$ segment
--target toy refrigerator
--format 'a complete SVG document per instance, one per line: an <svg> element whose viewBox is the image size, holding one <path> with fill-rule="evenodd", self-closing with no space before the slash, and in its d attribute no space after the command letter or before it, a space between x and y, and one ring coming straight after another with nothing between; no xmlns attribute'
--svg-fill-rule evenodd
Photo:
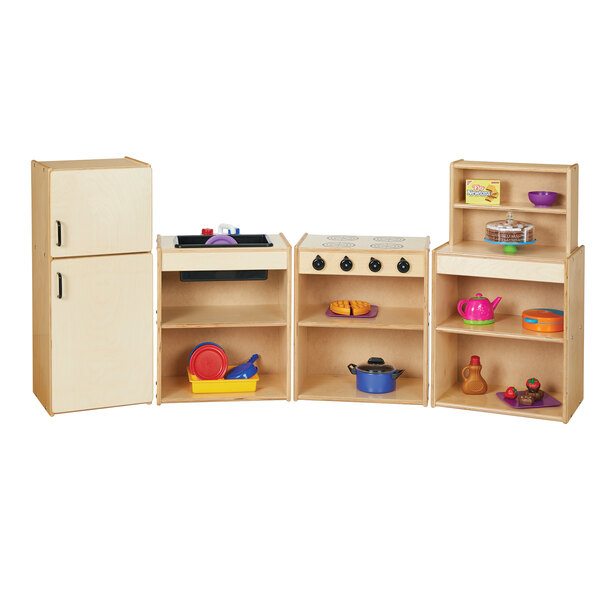
<svg viewBox="0 0 600 600"><path fill-rule="evenodd" d="M152 402L153 388L153 298L151 240L152 236L152 177L150 165L128 158L115 159L48 162L32 161L33 340L33 391L49 414Z"/></svg>

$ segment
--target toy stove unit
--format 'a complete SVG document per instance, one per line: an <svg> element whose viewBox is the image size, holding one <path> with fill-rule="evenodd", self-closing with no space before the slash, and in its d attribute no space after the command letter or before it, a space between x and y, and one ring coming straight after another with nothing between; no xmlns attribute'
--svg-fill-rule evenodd
<svg viewBox="0 0 600 600"><path fill-rule="evenodd" d="M362 236L340 235L307 235L300 245L299 269L300 273L345 274L395 276L402 275L412 277L422 277L425 269L423 252L428 246L428 238L418 238L395 236Z"/></svg>
<svg viewBox="0 0 600 600"><path fill-rule="evenodd" d="M428 309L427 285L429 237L326 235L305 234L296 247L296 295L295 314L296 326L295 353L296 367L295 398L302 400L329 400L427 405ZM371 358L379 359L403 371L394 390L380 393L370 393L358 388L356 378L348 373L348 364L366 363ZM331 312L329 303L341 300L365 302L371 304L371 311L360 318L345 318Z"/></svg>

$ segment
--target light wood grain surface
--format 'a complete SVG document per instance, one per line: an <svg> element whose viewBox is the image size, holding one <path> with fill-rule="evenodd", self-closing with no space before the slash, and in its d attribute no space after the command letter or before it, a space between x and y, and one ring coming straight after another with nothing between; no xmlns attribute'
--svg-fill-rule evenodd
<svg viewBox="0 0 600 600"><path fill-rule="evenodd" d="M355 377L342 375L311 375L302 380L301 388L297 399L304 400L321 400L403 404L421 404L420 399L423 393L423 380L419 378L411 378L402 376L398 378L395 391L383 394L370 394L359 391L356 387Z"/></svg>
<svg viewBox="0 0 600 600"><path fill-rule="evenodd" d="M48 169L32 160L31 174L32 178L32 307L33 355L33 392L47 411L52 415L51 396L52 365L51 344L50 267L49 236L49 188Z"/></svg>
<svg viewBox="0 0 600 600"><path fill-rule="evenodd" d="M497 397L496 392L504 392L506 388L499 386L488 386L488 393L481 395L467 395L463 393L459 384L455 384L440 397L436 400L436 405L446 407L516 416L542 419L554 421L562 421L562 407L535 408L517 409L513 408ZM553 396L562 402L562 395L553 392Z"/></svg>
<svg viewBox="0 0 600 600"><path fill-rule="evenodd" d="M444 251L439 253L437 260L438 272L442 274L494 278L513 280L562 283L565 275L564 260L548 262L521 259L517 261L510 258L473 256L464 253L458 254L448 253L444 247Z"/></svg>
<svg viewBox="0 0 600 600"><path fill-rule="evenodd" d="M566 399L563 416L566 423L571 418L583 399L584 387L584 306L585 298L584 289L585 267L585 249L582 245L567 259L567 280L565 286L565 333L566 339L564 359L564 366Z"/></svg>
<svg viewBox="0 0 600 600"><path fill-rule="evenodd" d="M52 279L52 350L53 354L52 405L54 413L151 402L153 386L152 256L148 253L53 260L51 265ZM57 298L57 273L62 274L63 298Z"/></svg>
<svg viewBox="0 0 600 600"><path fill-rule="evenodd" d="M53 257L67 257L124 253L151 252L152 238L152 173L150 168L138 164L138 168L57 170L50 173L50 199L51 253ZM62 244L58 246L57 222L61 222Z"/></svg>
<svg viewBox="0 0 600 600"><path fill-rule="evenodd" d="M518 254L541 254L540 246L553 247L557 258L566 258L577 246L578 200L578 165L550 165L507 163L493 163L459 160L450 164L450 245L454 246L466 242L476 242L484 239L486 222L498 219L509 210L514 210L516 217L534 224L537 252L532 248L519 247ZM501 183L501 204L497 206L481 206L467 205L465 201L465 183L466 179L498 179ZM559 195L552 207L536 207L529 200L528 193L532 191L553 191ZM493 249L483 252L487 256Z"/></svg>
<svg viewBox="0 0 600 600"><path fill-rule="evenodd" d="M53 171L74 170L108 169L125 168L131 168L150 167L150 164L128 157L122 157L124 158L104 159L66 160L64 161L36 161L40 164Z"/></svg>

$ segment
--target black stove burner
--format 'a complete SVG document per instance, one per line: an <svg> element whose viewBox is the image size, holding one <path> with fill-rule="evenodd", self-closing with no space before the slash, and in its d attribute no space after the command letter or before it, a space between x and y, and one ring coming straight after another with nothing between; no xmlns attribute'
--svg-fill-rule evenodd
<svg viewBox="0 0 600 600"><path fill-rule="evenodd" d="M175 248L214 248L218 247L220 249L230 248L271 247L274 245L266 234L237 234L229 236L236 240L238 244L221 244L207 245L205 241L214 236L204 235L188 235L176 236Z"/></svg>

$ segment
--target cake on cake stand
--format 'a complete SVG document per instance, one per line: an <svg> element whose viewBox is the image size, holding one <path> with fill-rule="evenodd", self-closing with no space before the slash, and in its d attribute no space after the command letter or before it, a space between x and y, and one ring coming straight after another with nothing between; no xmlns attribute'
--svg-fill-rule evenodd
<svg viewBox="0 0 600 600"><path fill-rule="evenodd" d="M531 223L515 220L511 211L509 211L506 220L490 222L486 224L486 234L483 240L489 243L504 246L503 251L509 255L514 255L517 251L518 246L530 245L535 243L534 234L534 227Z"/></svg>

